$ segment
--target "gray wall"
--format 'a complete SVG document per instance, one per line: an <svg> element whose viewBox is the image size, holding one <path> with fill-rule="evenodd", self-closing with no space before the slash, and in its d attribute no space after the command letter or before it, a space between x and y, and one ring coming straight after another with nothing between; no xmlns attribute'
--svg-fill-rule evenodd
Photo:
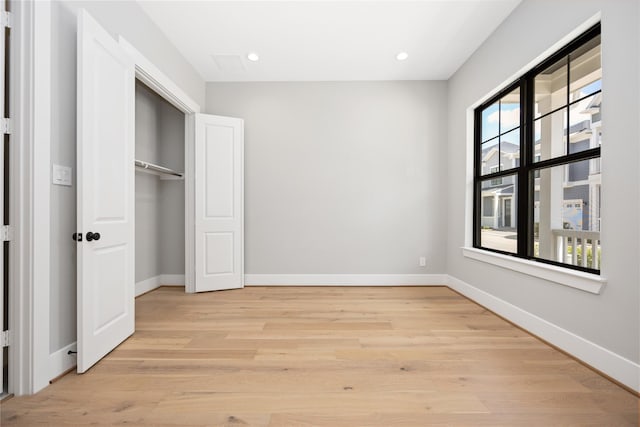
<svg viewBox="0 0 640 427"><path fill-rule="evenodd" d="M159 232L161 245L158 249L160 257L160 274L185 275L185 180L160 180L160 212ZM185 115L166 102L161 101L159 112L160 152L160 164L180 172L185 172Z"/></svg>
<svg viewBox="0 0 640 427"><path fill-rule="evenodd" d="M446 223L446 189L444 159L446 155L446 82L398 82L232 83L207 83L206 113L239 117L245 120L245 272L257 274L422 273L441 273L445 271ZM417 266L419 256L427 256L427 268Z"/></svg>
<svg viewBox="0 0 640 427"><path fill-rule="evenodd" d="M51 256L50 307L50 351L54 352L76 340L76 248L71 236L76 228L75 146L76 142L76 44L77 10L85 7L93 17L114 36L122 35L197 102L204 105L204 83L201 78L135 2L52 1L52 27L51 31L52 63L51 79L52 85L52 111L51 148L52 163L74 167L73 187L51 186ZM172 270L181 270L177 265Z"/></svg>
<svg viewBox="0 0 640 427"><path fill-rule="evenodd" d="M136 170L135 179L135 221L136 243L135 247L136 261L135 278L137 282L165 274L184 274L184 226L185 187L183 181L161 180L158 176ZM184 115L143 84L136 83L136 158L180 171L184 171Z"/></svg>
<svg viewBox="0 0 640 427"><path fill-rule="evenodd" d="M448 273L470 284L633 361L640 359L639 276L638 263L640 257L638 212L640 197L636 189L640 178L638 170L639 148L639 87L638 0L587 0L578 2L569 0L525 0L449 81L448 154ZM464 204L467 200L467 161L471 153L467 148L466 120L468 108L504 82L589 18L602 10L603 94L602 199L602 275L610 280L601 295L595 295L462 257L460 247L465 246L465 231L468 227Z"/></svg>
<svg viewBox="0 0 640 427"><path fill-rule="evenodd" d="M636 362L640 354L639 286L640 228L636 217L640 207L639 178L639 99L638 64L637 0L525 0L448 82L251 83L207 84L206 112L245 118L246 126L246 273L424 273L446 272ZM603 30L604 145L602 149L603 185L603 274L610 280L602 295L594 295L464 258L459 248L465 245L467 186L467 108L504 82L586 19L601 10ZM76 10L83 5L113 34L123 34L197 101L203 103L203 82L134 2L63 2L53 2L52 49L52 161L65 165L75 165L75 83ZM75 341L75 244L69 239L75 228L75 187L52 187L51 302L51 351ZM428 257L428 268L417 267L418 256ZM175 243L183 241L176 230ZM184 270L177 266L166 273Z"/></svg>
<svg viewBox="0 0 640 427"><path fill-rule="evenodd" d="M158 249L160 244L160 198L161 182L157 176L142 172L136 171L135 177L135 281L137 282L160 275L160 258ZM160 163L159 125L159 116L158 111L163 100L143 85L137 82L135 112L136 116L135 129L135 158L158 164Z"/></svg>

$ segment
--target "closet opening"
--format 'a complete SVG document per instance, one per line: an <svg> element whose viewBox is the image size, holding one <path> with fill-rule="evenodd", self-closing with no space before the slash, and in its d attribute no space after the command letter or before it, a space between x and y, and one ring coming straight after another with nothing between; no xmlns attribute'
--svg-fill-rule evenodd
<svg viewBox="0 0 640 427"><path fill-rule="evenodd" d="M161 286L184 286L185 280L185 114L172 105L145 84L136 79L135 94L135 295L139 296Z"/></svg>

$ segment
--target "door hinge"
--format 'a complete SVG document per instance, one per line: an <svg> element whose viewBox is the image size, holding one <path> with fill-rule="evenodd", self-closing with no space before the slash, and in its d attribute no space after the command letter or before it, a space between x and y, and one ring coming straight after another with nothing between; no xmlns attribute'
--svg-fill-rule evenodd
<svg viewBox="0 0 640 427"><path fill-rule="evenodd" d="M11 241L12 234L10 225L4 225L0 227L0 241Z"/></svg>
<svg viewBox="0 0 640 427"><path fill-rule="evenodd" d="M12 132L12 123L11 119L7 118L3 118L1 119L0 120L0 131L4 134L11 134Z"/></svg>
<svg viewBox="0 0 640 427"><path fill-rule="evenodd" d="M7 330L2 332L0 336L0 348L2 348L10 346L11 342L10 337L10 332L11 331Z"/></svg>
<svg viewBox="0 0 640 427"><path fill-rule="evenodd" d="M2 12L0 18L0 22L4 27L8 28L12 28L13 24L13 16L11 12L4 11L6 12Z"/></svg>

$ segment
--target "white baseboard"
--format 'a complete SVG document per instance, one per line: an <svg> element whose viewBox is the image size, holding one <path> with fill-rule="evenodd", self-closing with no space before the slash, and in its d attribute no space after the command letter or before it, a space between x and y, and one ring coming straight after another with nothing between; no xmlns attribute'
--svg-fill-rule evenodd
<svg viewBox="0 0 640 427"><path fill-rule="evenodd" d="M160 286L185 286L185 274L163 274L158 277L160 277Z"/></svg>
<svg viewBox="0 0 640 427"><path fill-rule="evenodd" d="M452 276L443 274L384 274L380 275L370 274L343 274L339 275L325 274L314 275L282 274L245 274L245 283L248 286L268 285L273 286L373 286L408 285L412 286L445 285L474 301L482 305L526 330L563 350L635 391L640 392L640 365L558 326ZM69 350L77 350L75 342L49 355L48 374L49 379L55 378L76 365L76 356L67 354ZM136 296L160 286L183 286L185 275L161 275L136 283Z"/></svg>
<svg viewBox="0 0 640 427"><path fill-rule="evenodd" d="M77 364L77 359L75 354L68 355L68 350L76 351L78 343L74 342L49 355L49 360L47 366L47 375L50 381L62 374ZM142 281L135 284L135 296L139 295L162 286L184 286L184 275L160 275Z"/></svg>
<svg viewBox="0 0 640 427"><path fill-rule="evenodd" d="M452 276L448 276L448 283L449 287L472 300L482 305L526 330L563 350L619 382L636 391L640 392L640 365L615 353L539 317L473 286Z"/></svg>
<svg viewBox="0 0 640 427"><path fill-rule="evenodd" d="M135 295L136 297L157 288L160 286L160 276L156 276L136 283L135 286Z"/></svg>
<svg viewBox="0 0 640 427"><path fill-rule="evenodd" d="M171 275L167 274L165 275L160 275L146 279L135 284L135 295L136 297L150 291L155 289L161 286L184 286L185 280L185 275Z"/></svg>
<svg viewBox="0 0 640 427"><path fill-rule="evenodd" d="M77 359L76 354L68 354L68 351L77 351L77 343L74 342L49 355L49 359L47 365L47 370L48 381L50 381L77 365Z"/></svg>
<svg viewBox="0 0 640 427"><path fill-rule="evenodd" d="M426 286L430 285L441 286L446 286L448 278L446 274L245 274L245 286L252 286L361 286Z"/></svg>

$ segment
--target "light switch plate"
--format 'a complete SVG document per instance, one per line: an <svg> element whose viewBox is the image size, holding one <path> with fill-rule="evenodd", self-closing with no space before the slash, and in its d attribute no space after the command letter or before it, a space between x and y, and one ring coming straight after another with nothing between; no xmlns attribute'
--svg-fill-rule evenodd
<svg viewBox="0 0 640 427"><path fill-rule="evenodd" d="M68 167L54 164L52 174L52 183L55 185L72 186L72 171L71 167Z"/></svg>

